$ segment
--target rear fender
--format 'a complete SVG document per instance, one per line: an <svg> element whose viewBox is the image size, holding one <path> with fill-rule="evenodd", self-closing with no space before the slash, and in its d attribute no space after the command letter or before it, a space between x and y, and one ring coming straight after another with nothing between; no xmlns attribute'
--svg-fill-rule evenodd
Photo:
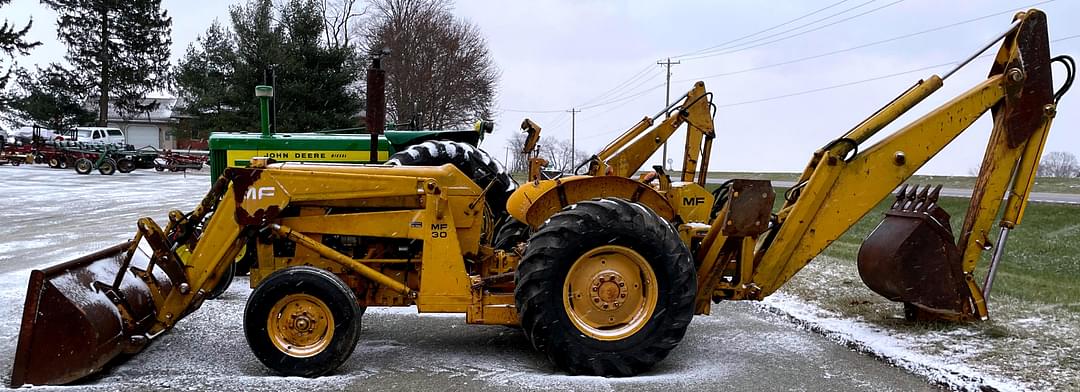
<svg viewBox="0 0 1080 392"><path fill-rule="evenodd" d="M581 201L602 197L615 197L646 205L667 221L672 221L675 216L674 208L663 195L651 187L640 182L619 176L575 176L552 180L534 181L521 186L511 195L507 202L507 209L514 218L536 229L552 215L566 207Z"/></svg>

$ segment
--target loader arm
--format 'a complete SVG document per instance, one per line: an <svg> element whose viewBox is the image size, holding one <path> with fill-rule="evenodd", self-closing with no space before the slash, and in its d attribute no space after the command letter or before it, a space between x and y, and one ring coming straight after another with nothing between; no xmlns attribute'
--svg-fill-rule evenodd
<svg viewBox="0 0 1080 392"><path fill-rule="evenodd" d="M760 299L774 292L877 205L987 111L992 109L994 123L958 246L962 253L962 271L970 296L961 315L942 311L939 318L958 320L983 319L987 314L984 298L975 281L973 273L982 251L990 248L990 228L1004 198L1008 198L1008 207L1001 222L1002 228L1009 229L1019 223L1056 107L1052 86L1045 15L1036 9L1017 15L1015 23L1006 33L990 74L986 80L866 149L858 150L862 143L942 86L944 78L934 75L923 80L846 134L816 151L795 186L787 192L784 206L778 211L771 231L755 239L755 251L741 254L740 263L753 263L752 273L740 289L717 295L733 298ZM713 268L727 241L747 241L741 238L718 238L719 222L714 222L702 251L706 268ZM925 188L921 195L911 190L909 199L929 205ZM699 304L703 295L712 295L708 287L699 292ZM908 195L901 194L897 200L907 200ZM890 279L884 276L869 279Z"/></svg>

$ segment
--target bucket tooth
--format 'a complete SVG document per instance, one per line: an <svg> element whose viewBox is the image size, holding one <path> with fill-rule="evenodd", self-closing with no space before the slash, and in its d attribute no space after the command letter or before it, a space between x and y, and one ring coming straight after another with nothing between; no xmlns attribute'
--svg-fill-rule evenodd
<svg viewBox="0 0 1080 392"><path fill-rule="evenodd" d="M903 204L908 186L907 184L903 184L895 194L895 200L890 209L897 209Z"/></svg>

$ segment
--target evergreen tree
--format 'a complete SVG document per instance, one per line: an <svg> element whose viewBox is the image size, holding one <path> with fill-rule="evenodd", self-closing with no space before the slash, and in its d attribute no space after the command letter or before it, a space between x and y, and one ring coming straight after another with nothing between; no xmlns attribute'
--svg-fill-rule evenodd
<svg viewBox="0 0 1080 392"><path fill-rule="evenodd" d="M58 37L68 48L66 59L74 67L77 77L90 87L89 94L98 96L98 124L104 126L107 121L110 98L114 98L114 105L121 114L143 112L154 109L155 104L147 104L141 101L150 92L165 88L168 81L169 58L171 39L171 18L161 8L161 0L41 0L58 13Z"/></svg>
<svg viewBox="0 0 1080 392"><path fill-rule="evenodd" d="M257 131L259 126L258 101L254 96L254 86L261 84L275 84L276 128L281 132L298 132L353 127L358 124L351 117L362 109L357 87L364 71L350 49L326 42L322 3L312 0L291 0L276 8L270 0L251 0L246 4L230 8L232 33L215 24L188 51L178 64L175 79L177 93L186 102L182 112L196 118L188 123L193 128L234 131Z"/></svg>
<svg viewBox="0 0 1080 392"><path fill-rule="evenodd" d="M234 91L235 67L237 59L235 38L232 33L215 20L206 33L189 46L184 57L180 59L175 69L174 81L179 102L176 109L191 116L190 120L182 121L181 128L201 134L194 136L198 138L208 136L199 131L233 130L245 129L244 124L247 120L238 113L238 107L249 104L248 99L240 97L249 92L248 88L242 91Z"/></svg>
<svg viewBox="0 0 1080 392"><path fill-rule="evenodd" d="M363 76L364 68L348 47L333 46L323 41L325 26L319 4L314 0L292 0L284 4L281 13L281 29L284 34L277 61L276 86L278 125L285 130L313 130L352 127L359 125L353 117L362 109L358 92L354 87Z"/></svg>
<svg viewBox="0 0 1080 392"><path fill-rule="evenodd" d="M16 56L28 54L29 50L41 44L40 42L32 42L26 41L25 36L29 31L32 26L32 20L28 22L25 26L19 29L13 24L12 25L5 18L0 26L0 52L3 52L3 56L0 56L0 111L5 108L10 98L5 94L6 87L12 76L14 71L14 67L4 66L5 61L9 61L13 62ZM12 0L0 0L0 8L8 4Z"/></svg>
<svg viewBox="0 0 1080 392"><path fill-rule="evenodd" d="M85 98L84 93L86 87L73 82L78 79L71 76L69 72L53 63L48 69L38 69L34 74L22 69L17 72L18 93L16 98L11 101L11 107L18 117L54 130L62 130L93 122L95 118L95 114L87 110L81 104Z"/></svg>

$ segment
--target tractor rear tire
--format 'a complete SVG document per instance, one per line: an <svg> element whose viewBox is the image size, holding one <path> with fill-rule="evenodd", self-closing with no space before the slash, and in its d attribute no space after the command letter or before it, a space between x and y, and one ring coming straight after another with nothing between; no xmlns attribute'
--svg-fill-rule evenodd
<svg viewBox="0 0 1080 392"><path fill-rule="evenodd" d="M361 327L361 318L363 311L351 289L340 278L325 270L307 266L296 266L276 271L265 279L250 295L245 308L244 325L246 340L253 353L260 362L277 373L286 376L316 377L332 372L348 359L357 344Z"/></svg>
<svg viewBox="0 0 1080 392"><path fill-rule="evenodd" d="M107 158L98 165L98 171L103 175L112 175L116 172L117 168L117 162L111 158Z"/></svg>
<svg viewBox="0 0 1080 392"><path fill-rule="evenodd" d="M529 240L529 245L516 273L515 299L522 327L535 348L545 354L555 364L571 373L609 377L633 376L649 369L665 357L682 339L693 315L697 279L690 253L672 226L646 206L614 198L579 202L565 208L551 217Z"/></svg>
<svg viewBox="0 0 1080 392"><path fill-rule="evenodd" d="M48 167L53 168L60 168L60 160L54 157L49 159L48 158L47 163Z"/></svg>
<svg viewBox="0 0 1080 392"><path fill-rule="evenodd" d="M444 140L428 141L408 147L392 155L386 163L391 165L412 166L439 166L445 164L452 164L466 175L481 188L485 189L494 181L495 183L487 193L486 198L490 211L496 222L502 221L507 214L506 209L506 201L509 196L517 187L517 183L506 171L503 165L494 159L486 152L472 145L466 143Z"/></svg>
<svg viewBox="0 0 1080 392"><path fill-rule="evenodd" d="M135 162L133 160L124 158L126 159L121 159L117 161L117 170L121 173L129 173L135 170L136 168Z"/></svg>
<svg viewBox="0 0 1080 392"><path fill-rule="evenodd" d="M86 175L90 173L93 169L93 162L86 158L79 158L75 163L75 171L79 174Z"/></svg>

